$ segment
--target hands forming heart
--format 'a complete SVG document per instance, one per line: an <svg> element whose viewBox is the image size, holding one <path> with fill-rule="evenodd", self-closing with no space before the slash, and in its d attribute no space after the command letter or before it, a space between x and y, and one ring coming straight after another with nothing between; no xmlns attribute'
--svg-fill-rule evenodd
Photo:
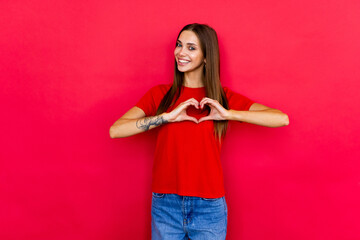
<svg viewBox="0 0 360 240"><path fill-rule="evenodd" d="M167 117L169 122L177 122L184 121L188 120L193 122L198 123L209 120L226 120L229 114L228 110L223 107L219 102L210 98L209 98L204 97L199 103L196 99L192 98L179 104L176 108L169 113ZM194 117L188 115L186 111L189 106L193 106L197 109L204 109L205 104L206 105L210 107L210 111L209 115L203 117L199 119L199 120Z"/></svg>

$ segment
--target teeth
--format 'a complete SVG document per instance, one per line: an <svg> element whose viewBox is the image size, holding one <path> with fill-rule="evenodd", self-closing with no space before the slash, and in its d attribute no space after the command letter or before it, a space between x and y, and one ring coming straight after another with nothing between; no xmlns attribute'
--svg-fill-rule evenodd
<svg viewBox="0 0 360 240"><path fill-rule="evenodd" d="M190 61L183 60L179 60L179 62L184 63L188 62Z"/></svg>

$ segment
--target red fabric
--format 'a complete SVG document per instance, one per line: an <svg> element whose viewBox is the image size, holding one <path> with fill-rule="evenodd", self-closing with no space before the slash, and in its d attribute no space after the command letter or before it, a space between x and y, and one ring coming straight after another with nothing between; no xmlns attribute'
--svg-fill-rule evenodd
<svg viewBox="0 0 360 240"><path fill-rule="evenodd" d="M223 179L223 172L220 159L220 152L221 146L214 135L214 126L213 121L205 121L198 124L190 121L182 121L184 122L168 123L161 126L158 132L152 176L152 191L159 193L174 193L185 196L194 196L210 198L217 198L225 195ZM151 88L140 100L136 105L144 111L147 116L154 116L159 105L163 97L172 85L161 84ZM224 86L224 91L228 99L230 109L239 110L248 110L254 102L248 98L229 89ZM182 87L181 95L175 104L166 111L169 112L182 102L190 98L194 98L200 102L202 98L206 96L204 87L200 88L194 88ZM208 115L208 110L199 110L192 106L187 109L187 114L198 119L204 116Z"/></svg>

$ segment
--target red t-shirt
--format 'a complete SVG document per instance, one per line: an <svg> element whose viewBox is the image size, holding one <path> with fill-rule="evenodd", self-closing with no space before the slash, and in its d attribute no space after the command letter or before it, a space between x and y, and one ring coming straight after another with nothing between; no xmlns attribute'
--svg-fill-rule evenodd
<svg viewBox="0 0 360 240"><path fill-rule="evenodd" d="M159 193L174 193L184 196L194 196L208 198L218 198L225 195L223 179L223 172L220 157L220 152L221 146L217 138L214 134L214 121L205 121L198 124L191 121L183 121L181 122L169 123L159 126L156 145L152 176L152 191ZM140 100L136 105L144 111L147 116L155 116L158 107L163 97L172 85L170 84L161 84L150 89ZM223 88L229 103L229 109L247 111L254 102L248 98L232 91L226 87ZM165 112L169 112L175 108L181 103L191 98L195 98L199 102L206 96L205 91L205 87L199 88L191 88L183 86L180 97L174 105ZM187 114L198 119L209 114L190 105L187 109Z"/></svg>

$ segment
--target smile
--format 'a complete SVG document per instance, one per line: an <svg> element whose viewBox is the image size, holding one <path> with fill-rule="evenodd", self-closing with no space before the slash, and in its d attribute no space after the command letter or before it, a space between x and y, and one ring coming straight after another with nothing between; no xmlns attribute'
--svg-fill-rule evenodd
<svg viewBox="0 0 360 240"><path fill-rule="evenodd" d="M178 60L178 65L183 66L189 63L191 61L183 60Z"/></svg>

